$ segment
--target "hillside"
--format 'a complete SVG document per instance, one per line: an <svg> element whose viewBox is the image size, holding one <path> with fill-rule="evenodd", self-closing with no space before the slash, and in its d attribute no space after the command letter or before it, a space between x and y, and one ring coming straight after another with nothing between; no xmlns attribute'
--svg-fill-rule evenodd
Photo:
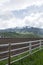
<svg viewBox="0 0 43 65"><path fill-rule="evenodd" d="M12 28L1 30L0 31L0 39L1 37L4 38L35 38L39 37L43 38L43 29L33 27L29 27L28 26L21 28L15 27L17 28Z"/></svg>
<svg viewBox="0 0 43 65"><path fill-rule="evenodd" d="M24 32L32 32L36 34L43 34L43 29L39 28L31 27L26 26L26 27L19 28L19 27L14 28L10 28L2 30L0 30L0 32L21 32L19 33Z"/></svg>
<svg viewBox="0 0 43 65"><path fill-rule="evenodd" d="M37 38L42 37L38 35L33 33L28 33L30 32L26 33L22 33L10 32L2 32L4 33L0 33L0 36L3 38Z"/></svg>

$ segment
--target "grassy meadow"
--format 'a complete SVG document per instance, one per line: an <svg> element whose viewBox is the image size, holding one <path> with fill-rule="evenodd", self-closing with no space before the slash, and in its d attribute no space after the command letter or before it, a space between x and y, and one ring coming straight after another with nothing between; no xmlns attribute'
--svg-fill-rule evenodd
<svg viewBox="0 0 43 65"><path fill-rule="evenodd" d="M42 50L40 51L39 51L36 53L25 58L21 60L19 60L19 61L12 64L10 65L43 65L43 50Z"/></svg>

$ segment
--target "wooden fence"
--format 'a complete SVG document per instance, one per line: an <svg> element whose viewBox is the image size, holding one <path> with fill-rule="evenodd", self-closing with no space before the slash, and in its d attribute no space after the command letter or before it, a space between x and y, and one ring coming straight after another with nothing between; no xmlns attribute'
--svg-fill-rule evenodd
<svg viewBox="0 0 43 65"><path fill-rule="evenodd" d="M43 40L36 40L34 41L23 42L17 43L12 43L4 44L0 44L0 62L4 60L8 59L8 64L5 65L10 65L12 63L20 60L30 55L31 54L32 54L42 49L43 47L42 48L43 44ZM10 61L10 59L21 54L25 53L28 52L30 53L16 60L12 61ZM40 49L36 50L35 49L39 48ZM34 52L31 51L35 50Z"/></svg>

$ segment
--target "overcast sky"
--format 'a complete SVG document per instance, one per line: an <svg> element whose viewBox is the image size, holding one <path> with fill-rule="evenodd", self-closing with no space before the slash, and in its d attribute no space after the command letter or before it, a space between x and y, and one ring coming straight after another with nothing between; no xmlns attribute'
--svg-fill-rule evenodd
<svg viewBox="0 0 43 65"><path fill-rule="evenodd" d="M33 27L43 28L43 0L0 0L0 29L11 28L18 27L22 27L26 26Z"/></svg>

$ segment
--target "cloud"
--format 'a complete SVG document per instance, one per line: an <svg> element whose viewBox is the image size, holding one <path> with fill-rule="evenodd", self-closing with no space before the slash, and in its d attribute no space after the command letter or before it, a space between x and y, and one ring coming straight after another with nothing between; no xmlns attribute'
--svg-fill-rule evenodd
<svg viewBox="0 0 43 65"><path fill-rule="evenodd" d="M13 16L12 12L8 11L3 12L2 10L0 13L0 19L5 20L9 20L9 19L13 18Z"/></svg>
<svg viewBox="0 0 43 65"><path fill-rule="evenodd" d="M8 2L10 0L0 0L0 9L2 5L3 7L3 4Z"/></svg>
<svg viewBox="0 0 43 65"><path fill-rule="evenodd" d="M18 19L14 17L15 18L12 18L8 20L4 20L0 19L1 23L0 21L0 29L12 28L17 27L21 27L25 26L25 24L23 20L22 19Z"/></svg>
<svg viewBox="0 0 43 65"><path fill-rule="evenodd" d="M3 20L5 21L1 20L0 24L0 28L3 29L8 28L21 27L27 26L32 27L34 27L43 28L43 13L33 13L29 16L24 17L26 18L20 19L14 17L8 20Z"/></svg>
<svg viewBox="0 0 43 65"><path fill-rule="evenodd" d="M38 6L32 5L34 6L31 6L21 10L15 10L11 11L14 16L18 18L24 18L24 17L29 15L29 17L32 13L36 13L43 12L43 4L42 6Z"/></svg>
<svg viewBox="0 0 43 65"><path fill-rule="evenodd" d="M43 0L0 0L0 29L10 28L17 27L29 26L34 27L32 26L36 27L43 28Z"/></svg>
<svg viewBox="0 0 43 65"><path fill-rule="evenodd" d="M20 19L21 17L21 19L25 17L25 16L29 16L33 13L39 13L43 12L43 5L41 6L33 6L35 5L25 8L27 9L17 10L5 11L0 11L0 18L4 20L9 20L11 18L15 17Z"/></svg>
<svg viewBox="0 0 43 65"><path fill-rule="evenodd" d="M32 27L34 27L43 28L43 13L33 13L29 16L27 16L24 18L25 24L26 25Z"/></svg>
<svg viewBox="0 0 43 65"><path fill-rule="evenodd" d="M9 0L8 2L4 2L4 4L2 4L1 10L5 10L3 11L10 10L15 10L24 9L29 6L34 5L35 5L39 6L43 4L43 0Z"/></svg>

